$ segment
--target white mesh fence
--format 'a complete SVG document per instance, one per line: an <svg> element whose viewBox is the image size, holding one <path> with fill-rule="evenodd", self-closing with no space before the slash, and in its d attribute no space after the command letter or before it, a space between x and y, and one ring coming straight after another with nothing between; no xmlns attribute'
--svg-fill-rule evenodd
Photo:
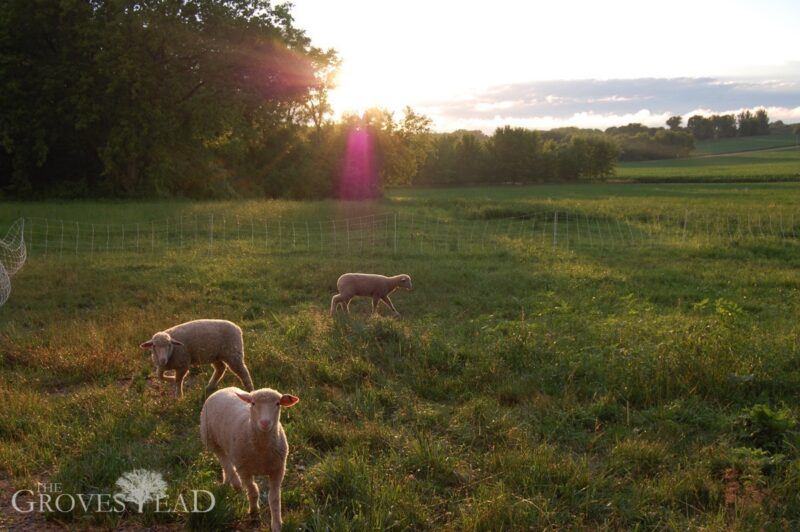
<svg viewBox="0 0 800 532"><path fill-rule="evenodd" d="M21 269L27 258L27 248L25 240L25 223L24 219L17 219L8 230L4 238L0 242L0 307L8 300L11 290L11 278L15 273Z"/></svg>
<svg viewBox="0 0 800 532"><path fill-rule="evenodd" d="M688 245L723 245L747 241L796 243L800 230L792 212L736 213L682 213L629 215L589 213L584 211L560 209L527 213L519 216L484 219L453 219L425 217L402 213L385 213L349 218L321 220L244 218L239 216L195 215L177 218L125 223L95 223L28 217L24 226L29 254L38 257L62 258L67 256L105 254L118 252L157 253L184 251L212 256L229 254L262 253L382 254L389 253L485 253L522 246L534 246L546 249L615 248L637 246Z"/></svg>

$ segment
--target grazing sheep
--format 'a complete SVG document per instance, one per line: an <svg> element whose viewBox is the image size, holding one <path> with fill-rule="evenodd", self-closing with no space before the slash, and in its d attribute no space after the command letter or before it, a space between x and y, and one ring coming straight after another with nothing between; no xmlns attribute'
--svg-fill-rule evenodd
<svg viewBox="0 0 800 532"><path fill-rule="evenodd" d="M152 359L157 368L159 378L176 384L176 395L183 396L183 382L191 365L210 364L214 365L214 372L207 386L206 391L214 389L228 367L238 376L245 388L249 391L253 389L253 382L244 361L244 349L241 329L235 324L227 320L201 319L177 325L164 331L155 333L151 339L141 344L140 348L152 350ZM165 370L175 370L175 376L164 376Z"/></svg>
<svg viewBox="0 0 800 532"><path fill-rule="evenodd" d="M235 387L230 387L214 392L204 403L200 417L201 440L205 448L215 453L222 467L222 483L229 483L238 491L244 485L248 492L249 510L252 517L257 517L259 512L259 489L253 477L257 475L269 475L269 491L268 498L271 516L271 528L273 532L280 531L282 523L281 514L281 485L285 472L288 449L287 439L280 421L281 407L291 407L299 401L297 397L266 388L247 393Z"/></svg>
<svg viewBox="0 0 800 532"><path fill-rule="evenodd" d="M399 313L389 298L390 294L397 288L412 289L411 279L409 275L403 274L390 277L375 274L353 273L346 273L339 277L337 284L338 294L334 295L331 301L330 314L334 314L340 304L349 312L349 305L352 298L356 296L372 297L372 312L376 314L379 302L383 302L399 317Z"/></svg>

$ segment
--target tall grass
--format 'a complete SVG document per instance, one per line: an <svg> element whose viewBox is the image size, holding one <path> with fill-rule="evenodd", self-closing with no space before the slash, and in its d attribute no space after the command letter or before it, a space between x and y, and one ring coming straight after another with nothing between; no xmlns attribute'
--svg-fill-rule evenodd
<svg viewBox="0 0 800 532"><path fill-rule="evenodd" d="M215 529L247 526L245 496L216 486L220 474L214 456L202 451L196 426L210 368L193 368L183 400L175 401L170 387L153 379L149 358L137 345L155 331L197 316L228 318L244 327L246 357L255 382L302 397L283 417L291 448L283 498L286 528L320 530L433 529L458 530L690 528L739 529L797 528L800 518L796 489L800 474L796 435L800 384L798 368L798 246L793 241L690 242L654 247L556 249L507 239L481 254L440 253L424 248L413 253L322 254L315 253L202 255L189 249L156 254L126 252L93 256L34 257L14 279L12 296L0 312L0 468L9 483L1 497L44 480L61 483L69 493L109 492L120 475L137 467L161 471L172 490L207 489L218 495L219 507L208 515L129 513L118 515L49 513L50 522L72 528L168 526ZM688 206L758 212L797 209L796 185L754 186L547 187L520 189L398 190L374 207L463 220L544 205L617 213L683 211ZM327 308L339 273L353 270L411 274L416 289L392 297L404 318L368 317L369 302L353 302L351 316L328 317ZM287 217L337 215L342 205L280 202L204 204L179 203L147 204L160 215L189 208L268 215L276 207ZM135 205L100 205L93 219L85 205L19 204L20 210L70 219L127 220L147 210ZM227 375L223 385L239 384Z"/></svg>

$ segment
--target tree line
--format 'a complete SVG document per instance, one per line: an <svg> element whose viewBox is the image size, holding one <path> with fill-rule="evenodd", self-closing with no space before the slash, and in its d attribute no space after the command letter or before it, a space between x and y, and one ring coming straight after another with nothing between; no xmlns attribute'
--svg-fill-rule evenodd
<svg viewBox="0 0 800 532"><path fill-rule="evenodd" d="M737 115L731 114L719 115L715 114L710 116L694 115L688 119L685 130L689 132L695 139L701 140L766 135L770 133L770 121L766 109L759 109L754 113L746 109ZM672 116L667 121L670 131L677 132L681 131L682 116Z"/></svg>
<svg viewBox="0 0 800 532"><path fill-rule="evenodd" d="M690 127L650 128L637 123L601 130L568 128L542 132L504 125L489 135L474 131L432 133L430 119L407 107L400 117L384 109L371 109L360 115L347 114L334 122L328 98L340 60L335 51L316 48L304 31L296 27L288 4L273 5L269 0L6 0L0 3L0 195L19 198L62 197L214 197L364 198L377 196L383 184L404 185L561 182L612 176L617 161L681 157L692 151L700 121L692 117ZM761 112L740 120L739 130L747 131L747 120L762 120Z"/></svg>

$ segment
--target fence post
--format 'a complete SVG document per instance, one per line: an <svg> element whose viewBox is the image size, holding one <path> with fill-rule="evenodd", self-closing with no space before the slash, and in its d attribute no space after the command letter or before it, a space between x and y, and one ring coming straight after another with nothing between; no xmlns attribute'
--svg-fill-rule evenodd
<svg viewBox="0 0 800 532"><path fill-rule="evenodd" d="M688 210L686 210L684 219L683 230L682 241L685 241L686 237L688 221Z"/></svg>
<svg viewBox="0 0 800 532"><path fill-rule="evenodd" d="M214 217L213 212L210 216L209 229L209 256L213 256L213 237L214 221Z"/></svg>
<svg viewBox="0 0 800 532"><path fill-rule="evenodd" d="M593 248L593 240L591 232L591 227L587 212L584 212L584 215L587 226L586 230L589 238L589 246Z"/></svg>
<svg viewBox="0 0 800 532"><path fill-rule="evenodd" d="M33 250L34 235L33 228L33 218L31 218L29 224L28 223L29 233L29 239L28 244L29 254L33 255L32 254Z"/></svg>
<svg viewBox="0 0 800 532"><path fill-rule="evenodd" d="M558 220L558 216L557 209L554 213L554 217L553 236L553 248L554 250L557 246L557 234Z"/></svg>

